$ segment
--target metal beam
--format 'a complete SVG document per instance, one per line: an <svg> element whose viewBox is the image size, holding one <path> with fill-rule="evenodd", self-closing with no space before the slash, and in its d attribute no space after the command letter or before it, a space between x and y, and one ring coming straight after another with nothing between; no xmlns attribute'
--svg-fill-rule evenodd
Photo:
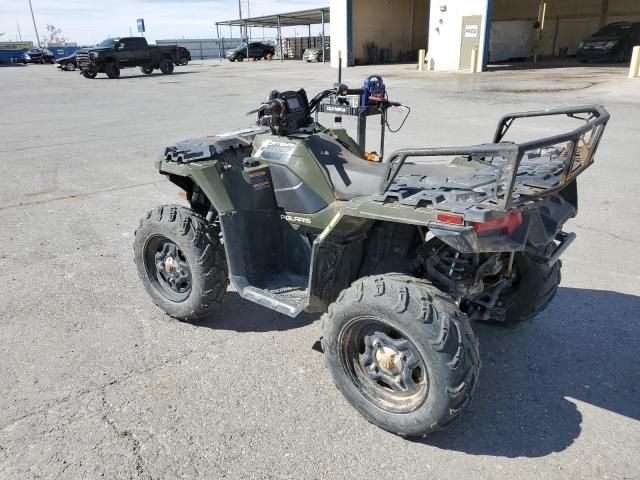
<svg viewBox="0 0 640 480"><path fill-rule="evenodd" d="M221 21L216 23L220 25L230 25L243 27L247 25L251 27L260 27L277 28L278 22L278 17L280 17L280 27L289 26L312 25L321 23L321 12L324 12L325 22L330 22L330 11L327 7L293 12L256 17L249 17L232 20Z"/></svg>
<svg viewBox="0 0 640 480"><path fill-rule="evenodd" d="M222 53L220 39L219 25L216 25L217 37L218 43L219 57L219 61L222 61Z"/></svg>
<svg viewBox="0 0 640 480"><path fill-rule="evenodd" d="M493 19L494 0L487 0L487 10L485 15L485 19L483 27L484 35L483 52L480 69L481 72L486 71L489 59L489 55L491 30L491 26Z"/></svg>
<svg viewBox="0 0 640 480"><path fill-rule="evenodd" d="M323 65L325 62L325 21L324 10L321 10L321 20L322 28L321 39L322 55L322 59Z"/></svg>
<svg viewBox="0 0 640 480"><path fill-rule="evenodd" d="M280 16L277 16L277 33L279 45L281 62L283 62L284 58L283 57L283 47L282 42L281 29Z"/></svg>
<svg viewBox="0 0 640 480"><path fill-rule="evenodd" d="M605 25L606 21L607 14L608 12L609 0L602 0L600 13L599 20L599 28L603 27Z"/></svg>

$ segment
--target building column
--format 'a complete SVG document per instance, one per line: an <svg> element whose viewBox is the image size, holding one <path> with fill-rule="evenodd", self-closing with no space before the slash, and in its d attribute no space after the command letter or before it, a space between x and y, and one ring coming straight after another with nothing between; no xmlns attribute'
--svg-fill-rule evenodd
<svg viewBox="0 0 640 480"><path fill-rule="evenodd" d="M352 30L351 16L352 8L352 0L330 0L330 10L331 40L330 44L331 58L331 65L334 69L338 67L338 51L341 51L342 63L343 68L348 66L348 60L352 55L350 50L351 46Z"/></svg>

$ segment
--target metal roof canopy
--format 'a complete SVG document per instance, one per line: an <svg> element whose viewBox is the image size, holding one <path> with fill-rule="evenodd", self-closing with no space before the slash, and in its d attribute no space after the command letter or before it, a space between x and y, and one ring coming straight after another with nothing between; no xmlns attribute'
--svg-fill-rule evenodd
<svg viewBox="0 0 640 480"><path fill-rule="evenodd" d="M324 7L293 12L256 17L252 17L241 19L216 22L216 27L218 39L220 39L220 26L229 26L230 30L234 25L240 27L242 36L242 27L246 28L244 37L248 37L246 29L255 27L272 28L276 28L281 61L284 61L283 52L281 28L286 27L305 25L308 26L309 33L308 37L311 38L311 25L318 24L322 24L322 62L325 63L325 23L328 23L330 18L330 7ZM249 54L249 48L247 45L247 58Z"/></svg>
<svg viewBox="0 0 640 480"><path fill-rule="evenodd" d="M330 19L330 7L319 8L271 15L216 22L216 25L223 25L243 27L258 27L273 28L306 25L311 25L325 23L329 23Z"/></svg>

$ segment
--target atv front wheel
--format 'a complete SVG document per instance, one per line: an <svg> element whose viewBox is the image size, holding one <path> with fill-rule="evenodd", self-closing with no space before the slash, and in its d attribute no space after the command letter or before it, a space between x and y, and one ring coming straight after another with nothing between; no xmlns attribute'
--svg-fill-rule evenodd
<svg viewBox="0 0 640 480"><path fill-rule="evenodd" d="M228 274L224 250L219 239L219 234L213 226L197 213L187 208L175 205L165 205L149 211L135 232L134 251L136 264L139 276L146 290L156 304L169 315L182 320L197 320L211 315L222 300L228 285Z"/></svg>
<svg viewBox="0 0 640 480"><path fill-rule="evenodd" d="M325 360L336 386L356 410L372 423L386 430L404 436L421 436L438 430L459 416L469 403L478 383L479 365L478 343L465 315L461 313L453 300L428 282L399 274L360 278L343 292L322 318Z"/></svg>
<svg viewBox="0 0 640 480"><path fill-rule="evenodd" d="M146 75L150 75L153 74L154 68L151 66L143 66L139 68L141 72Z"/></svg>

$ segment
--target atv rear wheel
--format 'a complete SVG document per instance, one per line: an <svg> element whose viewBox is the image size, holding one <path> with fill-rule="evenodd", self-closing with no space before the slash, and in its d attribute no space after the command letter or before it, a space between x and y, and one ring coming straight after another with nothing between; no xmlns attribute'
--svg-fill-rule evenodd
<svg viewBox="0 0 640 480"><path fill-rule="evenodd" d="M337 387L356 410L372 423L384 429L403 436L421 436L438 430L459 416L469 403L478 383L479 365L478 343L465 315L460 312L453 299L425 281L399 274L388 274L359 279L343 292L322 318L325 361Z"/></svg>
<svg viewBox="0 0 640 480"><path fill-rule="evenodd" d="M561 269L562 263L559 259L553 266L549 267L546 262L546 258L523 252L515 253L513 273L513 285L501 292L498 301L498 305L504 313L503 319L488 319L489 322L508 326L512 326L531 319L546 309L556 295L561 279Z"/></svg>
<svg viewBox="0 0 640 480"><path fill-rule="evenodd" d="M146 290L156 304L169 315L182 320L196 320L210 316L223 299L228 285L228 274L224 250L219 239L219 232L204 218L190 209L175 205L164 205L148 212L136 231L134 245L135 260L139 276Z"/></svg>
<svg viewBox="0 0 640 480"><path fill-rule="evenodd" d="M149 75L153 73L154 69L152 66L142 66L141 68L140 66L140 71L144 74Z"/></svg>
<svg viewBox="0 0 640 480"><path fill-rule="evenodd" d="M88 79L93 79L97 76L97 72L92 70L83 70L82 72L82 76Z"/></svg>

